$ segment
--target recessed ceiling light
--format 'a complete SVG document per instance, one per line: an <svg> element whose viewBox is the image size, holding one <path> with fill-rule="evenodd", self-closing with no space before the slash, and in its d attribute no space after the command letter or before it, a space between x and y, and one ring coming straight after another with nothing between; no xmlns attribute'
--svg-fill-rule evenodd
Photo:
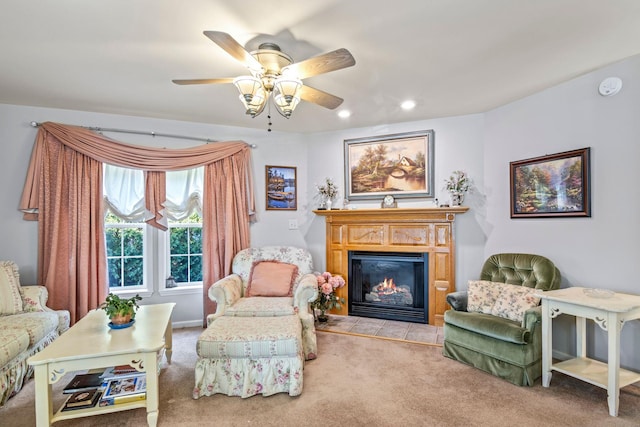
<svg viewBox="0 0 640 427"><path fill-rule="evenodd" d="M407 100L403 102L402 101L401 108L404 110L409 110L413 109L416 105L415 101L411 100Z"/></svg>
<svg viewBox="0 0 640 427"><path fill-rule="evenodd" d="M349 117L350 117L351 113L350 111L346 110L341 110L338 114L339 117L345 119Z"/></svg>

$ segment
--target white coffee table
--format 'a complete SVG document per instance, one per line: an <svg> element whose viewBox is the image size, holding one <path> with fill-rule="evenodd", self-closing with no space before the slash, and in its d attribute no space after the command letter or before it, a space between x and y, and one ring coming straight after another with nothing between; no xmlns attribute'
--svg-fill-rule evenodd
<svg viewBox="0 0 640 427"><path fill-rule="evenodd" d="M542 385L549 388L553 369L607 390L609 411L610 416L618 416L619 388L640 381L640 373L620 368L620 334L625 322L640 318L640 296L620 293L616 293L612 296L598 297L601 293L589 288L574 287L541 293L542 305ZM557 363L552 362L552 319L561 314L576 316L576 357ZM604 363L588 358L586 354L586 319L591 319L608 334L608 361ZM594 296L589 296L585 289Z"/></svg>
<svg viewBox="0 0 640 427"><path fill-rule="evenodd" d="M147 409L147 421L149 426L157 426L159 400L158 377L158 364L164 348L168 363L171 363L172 345L172 335L171 314L176 303L154 304L139 307L133 326L125 329L111 329L108 325L109 321L103 309L93 310L52 343L37 354L28 359L28 363L34 367L35 377L35 393L36 423L38 427L48 426L57 421L144 407ZM66 374L96 368L105 367L128 364L143 372L147 372L146 378L147 390L145 400L103 407L53 412L52 385L58 381Z"/></svg>

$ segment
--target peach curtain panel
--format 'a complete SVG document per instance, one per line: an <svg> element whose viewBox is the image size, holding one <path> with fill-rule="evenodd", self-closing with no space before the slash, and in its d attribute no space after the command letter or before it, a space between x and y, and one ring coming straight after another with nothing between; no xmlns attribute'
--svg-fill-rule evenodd
<svg viewBox="0 0 640 427"><path fill-rule="evenodd" d="M240 250L249 247L249 224L255 211L255 207L249 145L241 141L223 142L181 149L169 149L131 145L116 141L80 127L47 122L41 125L35 143L19 208L25 213L25 219L39 220L38 281L49 289L51 308L70 310L72 321L78 320L102 301L108 292L104 235L102 192L102 162L146 171L145 204L154 217L149 221L152 225L166 230L162 216L165 191L164 172L205 166L205 175L203 215L203 230L204 316L216 308L210 305L206 294L209 284L230 273L232 257Z"/></svg>

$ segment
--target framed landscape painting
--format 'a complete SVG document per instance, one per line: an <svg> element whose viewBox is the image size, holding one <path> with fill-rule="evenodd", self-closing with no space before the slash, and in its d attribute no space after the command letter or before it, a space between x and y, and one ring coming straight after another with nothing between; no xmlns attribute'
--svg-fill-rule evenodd
<svg viewBox="0 0 640 427"><path fill-rule="evenodd" d="M266 210L297 210L297 190L296 167L280 166L266 166Z"/></svg>
<svg viewBox="0 0 640 427"><path fill-rule="evenodd" d="M590 217L590 147L518 161L510 162L511 218L562 217Z"/></svg>
<svg viewBox="0 0 640 427"><path fill-rule="evenodd" d="M383 199L387 195L391 195L396 198L434 197L433 181L434 177L434 130L429 130L381 136L344 140L345 158L345 197L349 200Z"/></svg>

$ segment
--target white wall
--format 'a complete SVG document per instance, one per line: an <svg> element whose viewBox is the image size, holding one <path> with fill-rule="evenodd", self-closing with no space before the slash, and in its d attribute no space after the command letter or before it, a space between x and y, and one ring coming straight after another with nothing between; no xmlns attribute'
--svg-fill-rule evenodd
<svg viewBox="0 0 640 427"><path fill-rule="evenodd" d="M640 55L488 112L485 116L484 182L487 200L487 240L484 255L505 251L536 253L550 257L564 276L562 286L584 286L640 294L636 268L640 255L640 232L638 186L640 179L640 142ZM591 146L591 186L592 218L510 219L509 182L509 162ZM622 336L623 343L621 364L640 371L640 326L636 320L624 326ZM575 351L573 322L569 319L559 319L558 325L554 320L554 348L572 355ZM589 348L592 356L606 360L606 337L603 331L592 327L589 332ZM622 91L613 97L603 97L596 92L599 84L605 77L618 76L624 81Z"/></svg>

